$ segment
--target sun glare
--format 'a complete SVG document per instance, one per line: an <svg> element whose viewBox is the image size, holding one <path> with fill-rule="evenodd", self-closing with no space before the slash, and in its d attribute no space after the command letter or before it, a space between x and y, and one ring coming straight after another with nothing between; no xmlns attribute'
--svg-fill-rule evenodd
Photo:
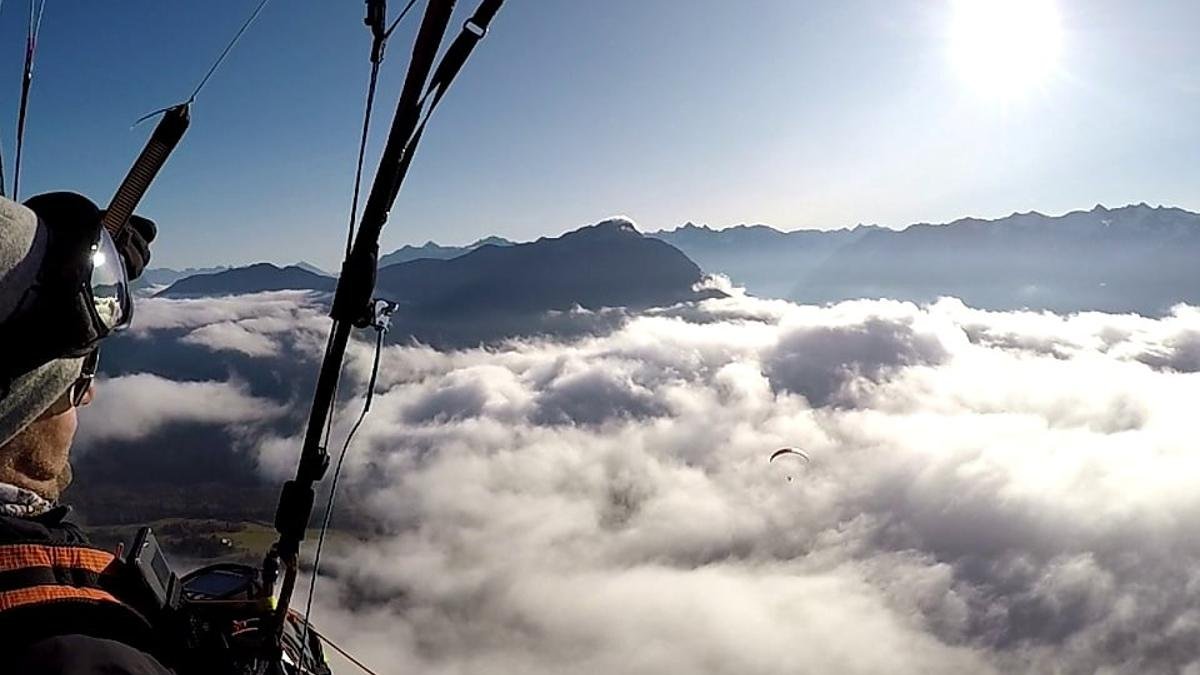
<svg viewBox="0 0 1200 675"><path fill-rule="evenodd" d="M953 0L953 16L950 31L950 52L953 65L968 85L986 96L1001 98L1020 97L1046 82L1057 68L1062 38L1058 11L1053 0Z"/></svg>

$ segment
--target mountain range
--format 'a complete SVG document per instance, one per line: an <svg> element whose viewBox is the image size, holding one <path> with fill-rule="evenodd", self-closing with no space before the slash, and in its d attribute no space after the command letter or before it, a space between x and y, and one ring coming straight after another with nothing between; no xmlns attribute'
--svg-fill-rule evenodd
<svg viewBox="0 0 1200 675"><path fill-rule="evenodd" d="M157 293L158 296L175 298L241 294L245 293L296 289L330 291L336 287L336 278L316 273L296 265L281 267L265 262L242 267L221 269L217 271L184 277Z"/></svg>
<svg viewBox="0 0 1200 675"><path fill-rule="evenodd" d="M865 297L882 297L923 302L954 295L972 306L993 309L1093 310L1160 314L1179 302L1200 303L1200 215L1178 208L1140 204L1111 209L1101 206L1053 217L1032 211L992 220L966 218L943 224L917 224L898 230L864 224L851 229L782 231L763 225L745 225L719 230L691 223L642 236L627 220L614 220L524 245L491 236L465 247L407 246L380 258L379 292L403 301L413 315L445 321L455 315L517 313L583 306L646 306L688 298L700 273L723 273L755 295L818 303ZM218 270L183 278L162 293L167 296L240 293L287 288L330 290L334 280L312 269L264 265Z"/></svg>
<svg viewBox="0 0 1200 675"><path fill-rule="evenodd" d="M227 266L216 266L212 267L175 269L162 267L146 268L142 274L133 284L136 289L146 289L165 286L187 277L203 274L209 274L229 269Z"/></svg>
<svg viewBox="0 0 1200 675"><path fill-rule="evenodd" d="M798 280L808 277L840 249L874 232L886 229L875 226L859 226L853 229L780 231L765 225L744 225L718 230L689 223L675 229L648 233L676 247L701 266L706 272L724 274L753 294L764 297L789 298Z"/></svg>
<svg viewBox="0 0 1200 675"><path fill-rule="evenodd" d="M430 241L421 246L406 245L390 253L381 256L378 263L380 268L417 259L451 259L465 254L485 246L495 246L502 247L511 246L515 243L499 236L488 236L465 246L442 246Z"/></svg>
<svg viewBox="0 0 1200 675"><path fill-rule="evenodd" d="M1180 209L1142 204L1113 209L1101 206L1052 218L1034 211L996 220L963 219L943 226L920 224L898 231L877 231L841 249L805 279L798 279L790 297L812 301L883 295L918 301L932 300L941 295L954 295L974 306L996 309L1034 308L1064 312L1084 310L1162 314L1178 303L1200 304L1200 215Z"/></svg>
<svg viewBox="0 0 1200 675"><path fill-rule="evenodd" d="M700 263L707 272L725 273L752 293L818 303L865 297L882 297L923 302L952 295L973 306L991 309L1045 309L1063 312L1089 310L1161 314L1177 303L1200 303L1200 214L1176 208L1140 204L1111 209L1102 206L1053 217L1032 211L992 220L965 218L944 225L915 224L901 230L864 226L852 230L780 232L763 226L733 228L719 231L692 226L651 234L669 242Z"/></svg>
<svg viewBox="0 0 1200 675"><path fill-rule="evenodd" d="M711 290L695 290L704 277L703 270L677 249L660 240L644 236L628 220L614 219L578 229L561 236L518 244L483 243L458 256L447 258L420 258L379 266L375 295L398 300L401 309L393 320L393 340L414 337L435 346L461 346L519 335L561 331L546 324L548 313L566 312L578 307L595 310L608 307L639 308L669 305L721 294ZM157 294L163 297L195 297L293 289L327 292L335 289L336 279L295 266L279 267L269 263L251 265L182 278Z"/></svg>
<svg viewBox="0 0 1200 675"><path fill-rule="evenodd" d="M614 219L579 229L562 236L506 246L484 246L452 259L420 259L380 268L377 283L380 290L391 293L408 309L430 317L467 312L474 314L568 310L576 306L591 309L616 306L638 308L671 304L698 297L692 287L702 280L703 271L678 250L658 240L642 236L628 220Z"/></svg>

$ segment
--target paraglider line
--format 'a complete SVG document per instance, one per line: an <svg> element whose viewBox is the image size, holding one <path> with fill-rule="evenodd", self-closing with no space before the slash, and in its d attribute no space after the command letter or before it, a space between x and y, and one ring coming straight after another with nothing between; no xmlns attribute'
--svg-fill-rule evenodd
<svg viewBox="0 0 1200 675"><path fill-rule="evenodd" d="M354 665L370 675L378 675L377 673L364 664L351 654L324 635L312 628L312 633L316 635L319 639L331 647Z"/></svg>

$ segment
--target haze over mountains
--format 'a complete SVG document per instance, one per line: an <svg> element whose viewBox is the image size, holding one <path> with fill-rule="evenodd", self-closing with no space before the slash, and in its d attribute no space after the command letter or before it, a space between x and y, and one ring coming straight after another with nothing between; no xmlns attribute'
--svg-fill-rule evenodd
<svg viewBox="0 0 1200 675"><path fill-rule="evenodd" d="M421 246L406 245L390 253L379 257L379 268L412 260L423 259L451 259L462 255L484 246L510 246L515 243L499 236L488 236L465 246L443 246L430 241Z"/></svg>
<svg viewBox="0 0 1200 675"><path fill-rule="evenodd" d="M136 288L149 288L165 286L190 276L209 274L227 269L226 265L212 267L175 269L154 267L146 269L143 273L134 283Z"/></svg>
<svg viewBox="0 0 1200 675"><path fill-rule="evenodd" d="M686 300L701 273L726 275L755 295L815 303L861 298L889 298L925 303L952 295L972 306L989 309L1046 309L1062 312L1093 310L1161 315L1177 302L1200 304L1200 215L1182 209L1141 204L1112 209L1101 206L1054 217L1031 211L993 220L966 218L942 225L916 224L901 230L861 225L852 229L780 231L761 224L716 230L690 223L672 230L641 235L630 222L618 219L522 245L493 236L463 247L406 246L380 258L380 293L403 301L414 317L463 320L482 313L496 315L597 306L645 307ZM311 267L259 265L184 277L162 293L168 297L219 295L289 289L332 290L333 280ZM671 246L655 248L656 239Z"/></svg>
<svg viewBox="0 0 1200 675"><path fill-rule="evenodd" d="M765 225L744 225L718 230L689 223L678 228L648 234L669 243L682 251L709 273L719 273L730 277L736 284L761 297L789 298L799 279L806 278L839 250L872 232L885 229L875 226L859 226L853 229L780 231Z"/></svg>
<svg viewBox="0 0 1200 675"><path fill-rule="evenodd" d="M690 225L652 234L675 245L709 272L723 272L753 293L803 302L823 303L856 298L889 298L928 303L942 296L956 296L971 306L989 309L1046 309L1062 312L1093 310L1161 315L1176 303L1200 303L1200 215L1182 209L1141 204L1112 209L1100 206L1055 217L1029 211L994 220L966 218L942 225L918 224L899 230L861 225L853 230L780 232L763 226L741 227L717 231Z"/></svg>

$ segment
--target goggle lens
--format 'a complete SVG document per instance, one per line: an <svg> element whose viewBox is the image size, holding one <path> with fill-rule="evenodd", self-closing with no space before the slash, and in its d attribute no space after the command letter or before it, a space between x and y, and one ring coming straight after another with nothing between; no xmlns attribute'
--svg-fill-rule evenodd
<svg viewBox="0 0 1200 675"><path fill-rule="evenodd" d="M99 241L92 247L91 258L92 270L90 283L95 312L97 317L108 331L120 330L128 325L132 317L132 305L128 279L123 260L107 230L102 228Z"/></svg>

